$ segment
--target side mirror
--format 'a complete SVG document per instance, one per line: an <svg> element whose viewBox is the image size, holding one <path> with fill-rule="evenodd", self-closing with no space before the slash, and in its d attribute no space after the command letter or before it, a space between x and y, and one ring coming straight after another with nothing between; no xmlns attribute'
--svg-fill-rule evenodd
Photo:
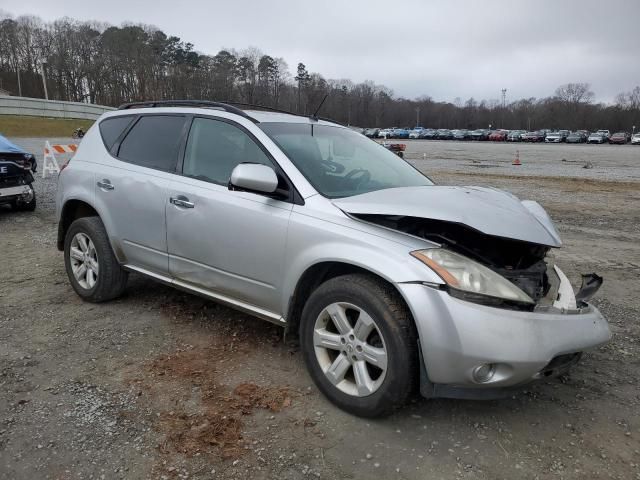
<svg viewBox="0 0 640 480"><path fill-rule="evenodd" d="M244 190L262 193L274 193L278 185L278 179L274 170L270 167L265 165L252 163L243 163L236 166L231 173L230 182L231 186Z"/></svg>

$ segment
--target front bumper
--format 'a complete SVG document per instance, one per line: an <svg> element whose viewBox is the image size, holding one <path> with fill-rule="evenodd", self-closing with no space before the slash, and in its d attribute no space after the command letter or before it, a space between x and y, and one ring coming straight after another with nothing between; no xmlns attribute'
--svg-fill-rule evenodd
<svg viewBox="0 0 640 480"><path fill-rule="evenodd" d="M558 309L528 312L496 308L472 303L452 297L445 291L417 283L407 283L397 285L414 316L420 340L420 350L429 387L434 386L432 396L469 396L465 394L437 395L438 385L447 387L447 391L498 389L523 385L547 375L549 365L556 358L594 348L607 342L611 335L607 322L597 309L590 305L581 309L564 313ZM474 370L485 364L495 365L494 374L489 381L479 382L474 378Z"/></svg>
<svg viewBox="0 0 640 480"><path fill-rule="evenodd" d="M33 198L31 187L28 185L20 185L13 187L6 187L4 188L0 187L0 204L7 203L17 199L21 199L25 201L29 201Z"/></svg>

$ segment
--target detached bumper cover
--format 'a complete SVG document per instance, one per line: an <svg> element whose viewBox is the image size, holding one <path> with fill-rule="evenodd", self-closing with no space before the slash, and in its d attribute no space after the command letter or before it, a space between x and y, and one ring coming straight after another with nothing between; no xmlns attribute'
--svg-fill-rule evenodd
<svg viewBox="0 0 640 480"><path fill-rule="evenodd" d="M597 309L590 305L574 312L562 313L557 308L541 312L517 311L483 306L454 298L444 291L416 283L397 285L413 313L420 339L420 349L429 382L455 388L482 390L486 389L518 386L540 378L546 368L556 357L577 353L600 346L608 341L611 335L607 322ZM496 364L495 373L489 382L479 383L474 380L473 370L483 364Z"/></svg>

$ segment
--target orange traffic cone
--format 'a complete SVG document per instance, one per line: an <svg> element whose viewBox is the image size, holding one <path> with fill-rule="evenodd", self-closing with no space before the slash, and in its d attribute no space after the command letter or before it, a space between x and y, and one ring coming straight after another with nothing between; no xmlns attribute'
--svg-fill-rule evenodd
<svg viewBox="0 0 640 480"><path fill-rule="evenodd" d="M519 150L517 150L515 159L513 160L512 165L522 165L522 164L519 157Z"/></svg>

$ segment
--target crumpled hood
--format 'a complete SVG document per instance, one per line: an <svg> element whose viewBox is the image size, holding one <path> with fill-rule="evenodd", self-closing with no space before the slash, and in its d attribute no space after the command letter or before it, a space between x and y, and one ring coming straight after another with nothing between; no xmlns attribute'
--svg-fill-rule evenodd
<svg viewBox="0 0 640 480"><path fill-rule="evenodd" d="M550 218L542 207L535 201L521 201L511 194L497 189L481 187L434 186L430 186L384 189L355 196L333 200L334 205L346 212L352 214L407 216L460 223L486 234L554 247L560 247L562 242Z"/></svg>

